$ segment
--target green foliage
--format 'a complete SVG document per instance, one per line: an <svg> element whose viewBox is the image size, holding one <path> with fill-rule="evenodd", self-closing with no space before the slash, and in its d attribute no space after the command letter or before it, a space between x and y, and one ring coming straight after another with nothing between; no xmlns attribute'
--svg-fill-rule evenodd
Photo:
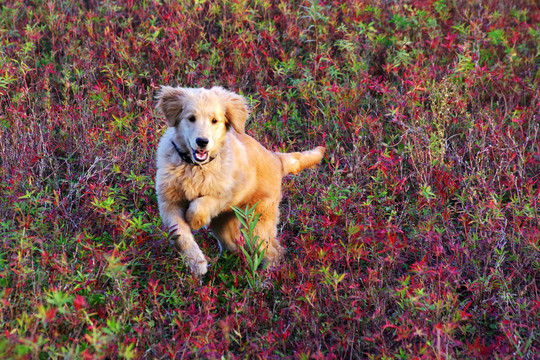
<svg viewBox="0 0 540 360"><path fill-rule="evenodd" d="M247 264L248 269L246 271L247 280L250 287L255 288L260 281L259 277L257 275L257 270L261 265L264 258L265 249L258 235L255 235L255 228L261 215L255 212L257 204L256 202L252 207L247 206L243 210L235 206L231 206L242 226L241 231L244 240L239 245Z"/></svg>

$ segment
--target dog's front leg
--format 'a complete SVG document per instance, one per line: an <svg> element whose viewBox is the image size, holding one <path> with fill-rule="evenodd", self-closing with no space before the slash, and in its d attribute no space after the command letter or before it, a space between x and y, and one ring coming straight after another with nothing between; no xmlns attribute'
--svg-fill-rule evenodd
<svg viewBox="0 0 540 360"><path fill-rule="evenodd" d="M222 212L225 206L226 206L230 199L219 198L211 196L203 196L193 200L188 207L186 214L186 219L191 228L196 230L210 223L210 220Z"/></svg>
<svg viewBox="0 0 540 360"><path fill-rule="evenodd" d="M206 258L193 237L190 227L186 221L185 217L186 209L176 204L160 202L160 211L163 223L169 232L170 239L183 256L186 263L194 274L198 276L203 275L207 272L208 264Z"/></svg>

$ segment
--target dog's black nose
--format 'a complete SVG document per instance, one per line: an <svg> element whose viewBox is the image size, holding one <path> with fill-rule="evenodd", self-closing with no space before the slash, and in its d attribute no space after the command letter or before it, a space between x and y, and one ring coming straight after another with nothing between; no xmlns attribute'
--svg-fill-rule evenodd
<svg viewBox="0 0 540 360"><path fill-rule="evenodd" d="M196 144L201 148L205 148L208 145L209 141L207 138L197 138L196 140Z"/></svg>

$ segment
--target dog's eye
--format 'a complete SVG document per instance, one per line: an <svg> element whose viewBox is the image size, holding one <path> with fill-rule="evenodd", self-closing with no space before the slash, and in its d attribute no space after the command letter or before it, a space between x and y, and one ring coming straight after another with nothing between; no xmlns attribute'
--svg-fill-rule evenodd
<svg viewBox="0 0 540 360"><path fill-rule="evenodd" d="M217 124L218 122L218 120L214 118L214 119L211 120L212 125L213 124Z"/></svg>
<svg viewBox="0 0 540 360"><path fill-rule="evenodd" d="M187 119L191 122L195 122L196 120L195 116L191 115L193 116L191 116Z"/></svg>

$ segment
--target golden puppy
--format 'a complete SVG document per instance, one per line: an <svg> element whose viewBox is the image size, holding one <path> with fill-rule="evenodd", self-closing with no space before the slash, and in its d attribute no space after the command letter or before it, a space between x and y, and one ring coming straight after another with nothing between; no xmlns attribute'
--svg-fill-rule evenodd
<svg viewBox="0 0 540 360"><path fill-rule="evenodd" d="M207 88L177 88L162 86L158 96L158 108L166 119L169 127L160 140L157 152L156 190L163 224L175 235L175 243L191 270L197 275L206 274L208 264L191 232L209 224L221 247L233 251L237 249L236 239L240 237L240 224L231 208L233 205L242 208L257 203L256 211L261 216L254 232L260 237L264 250L264 264L275 264L281 256L282 249L276 237L279 214L278 205L281 199L281 183L284 176L318 164L322 159L325 149L320 147L310 151L290 153L272 153L251 137L245 134L244 128L248 115L248 108L243 97L219 87Z"/></svg>

